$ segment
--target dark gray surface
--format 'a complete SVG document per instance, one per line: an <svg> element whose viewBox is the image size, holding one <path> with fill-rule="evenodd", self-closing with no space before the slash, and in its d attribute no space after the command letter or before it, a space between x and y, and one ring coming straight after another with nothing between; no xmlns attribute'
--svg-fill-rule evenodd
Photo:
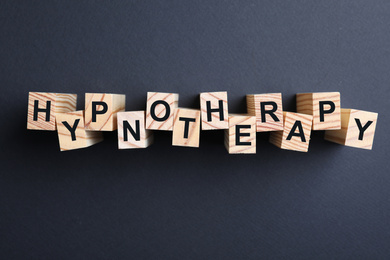
<svg viewBox="0 0 390 260"><path fill-rule="evenodd" d="M390 40L390 1L179 1L92 1L1 1L0 6L1 165L0 182L0 256L5 259L260 259L390 259L390 203L389 130ZM142 150L117 150L116 133L106 133L104 142L90 148L60 153L56 132L26 131L28 91L39 91L78 93L78 109L83 109L85 92L107 92L127 94L127 110L145 109L146 91L176 92L180 94L180 106L197 108L200 91L228 90L230 112L245 112L245 94L282 92L286 110L295 110L295 93L314 91L341 91L341 106L380 113L372 151L340 146L323 140L323 132L314 132L308 154L281 150L268 143L268 134L258 134L257 155L228 155L223 145L222 131L202 132L200 149L172 147L170 132L156 132L156 142L152 147Z"/></svg>

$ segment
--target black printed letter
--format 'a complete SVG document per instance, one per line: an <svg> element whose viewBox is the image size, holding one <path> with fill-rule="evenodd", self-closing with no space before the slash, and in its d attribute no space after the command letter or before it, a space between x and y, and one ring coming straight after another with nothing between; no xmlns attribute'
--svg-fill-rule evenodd
<svg viewBox="0 0 390 260"><path fill-rule="evenodd" d="M305 136L303 130L301 121L297 120L294 124L287 138L287 140L291 140L293 136L298 136L300 137L302 142L306 142ZM295 133L296 128L300 129L298 133Z"/></svg>
<svg viewBox="0 0 390 260"><path fill-rule="evenodd" d="M359 131L359 135L358 140L363 140L364 133L367 128L374 122L372 121L368 121L363 127L361 124L360 119L356 118L355 117L355 121L358 127Z"/></svg>
<svg viewBox="0 0 390 260"><path fill-rule="evenodd" d="M277 109L277 104L275 102L271 101L269 102L260 102L261 110L261 119L262 123L266 122L265 114L269 114L275 122L279 122L280 120L276 117L274 113ZM267 106L270 105L272 106L272 108L271 110L267 110L266 111L265 106Z"/></svg>
<svg viewBox="0 0 390 260"><path fill-rule="evenodd" d="M41 112L45 112L46 114L45 121L50 121L50 117L51 101L46 101L46 108L38 108L39 104L39 102L38 100L34 100L34 108L33 121L37 121L38 119L38 113Z"/></svg>
<svg viewBox="0 0 390 260"><path fill-rule="evenodd" d="M128 142L128 136L127 132L130 131L131 135L133 136L136 141L140 141L140 121L138 120L135 121L136 127L136 131L131 127L128 121L123 121L123 134L125 143L127 140Z"/></svg>
<svg viewBox="0 0 390 260"><path fill-rule="evenodd" d="M156 101L151 105L150 112L151 117L156 121L160 121L160 122L164 121L168 119L170 115L170 108L169 104L165 101L161 100L157 100L159 101ZM159 118L155 113L155 109L158 104L164 105L166 109L165 115L164 116Z"/></svg>
<svg viewBox="0 0 390 260"><path fill-rule="evenodd" d="M103 114L107 112L108 108L107 104L104 102L97 101L93 101L92 104L92 122L96 122L96 115L99 114ZM97 110L97 106L99 106L100 104L103 108L102 110L98 111Z"/></svg>
<svg viewBox="0 0 390 260"><path fill-rule="evenodd" d="M246 129L251 128L251 125L236 125L236 143L237 147L239 145L249 145L250 147L251 143L252 142L241 142L240 139L241 136L250 136L250 133L241 133L240 130L241 128L245 128Z"/></svg>
<svg viewBox="0 0 390 260"><path fill-rule="evenodd" d="M324 115L327 114L333 113L335 110L335 106L334 102L330 101L320 101L319 104L319 110L320 118L320 122L324 122ZM331 107L327 110L324 110L324 105L328 105Z"/></svg>
<svg viewBox="0 0 390 260"><path fill-rule="evenodd" d="M188 139L189 133L189 123L192 122L196 122L196 119L192 118L180 117L179 118L180 121L184 121L185 122L184 133L184 138L187 139Z"/></svg>
<svg viewBox="0 0 390 260"><path fill-rule="evenodd" d="M211 107L211 103L210 101L206 101L207 111L207 121L210 122L212 121L212 117L211 113L218 112L219 112L219 120L222 121L224 120L223 105L223 100L219 100L218 102L219 106L220 107L212 109Z"/></svg>
<svg viewBox="0 0 390 260"><path fill-rule="evenodd" d="M62 124L68 129L71 134L71 137L72 141L76 141L76 137L75 132L79 123L80 119L76 119L74 123L73 127L70 126L67 121L62 121Z"/></svg>

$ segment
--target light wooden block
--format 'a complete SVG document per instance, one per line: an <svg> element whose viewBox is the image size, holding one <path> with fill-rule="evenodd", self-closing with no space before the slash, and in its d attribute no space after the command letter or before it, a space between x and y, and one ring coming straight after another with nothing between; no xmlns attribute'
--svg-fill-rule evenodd
<svg viewBox="0 0 390 260"><path fill-rule="evenodd" d="M77 98L76 94L53 93L33 92L29 92L28 111L28 116L27 129L34 130L45 130L56 131L56 123L55 119L57 113L64 113L76 110Z"/></svg>
<svg viewBox="0 0 390 260"><path fill-rule="evenodd" d="M125 95L120 94L86 93L85 96L85 122L86 130L93 131L113 131L117 129L117 113L120 112L125 111Z"/></svg>
<svg viewBox="0 0 390 260"><path fill-rule="evenodd" d="M118 147L120 149L145 148L153 143L153 136L152 131L145 129L145 111L131 111L129 112L121 112L117 113Z"/></svg>
<svg viewBox="0 0 390 260"><path fill-rule="evenodd" d="M249 115L256 116L256 131L261 132L276 131L283 130L283 117L282 94L280 93L273 93L269 94L254 94L246 95L247 105L247 110Z"/></svg>
<svg viewBox="0 0 390 260"><path fill-rule="evenodd" d="M146 129L157 130L165 130L172 131L174 122L174 113L178 106L179 94L170 93L152 92L148 92L147 95L146 123Z"/></svg>
<svg viewBox="0 0 390 260"><path fill-rule="evenodd" d="M176 111L174 120L173 133L172 146L178 146L199 147L200 131L200 110L191 109L177 108Z"/></svg>
<svg viewBox="0 0 390 260"><path fill-rule="evenodd" d="M340 92L321 92L319 93L301 93L296 95L296 100L297 112L305 114L313 115L313 130L322 130L339 129L341 128L340 107ZM320 113L322 109L323 113ZM334 110L332 113L331 109ZM327 103L330 102L330 104Z"/></svg>
<svg viewBox="0 0 390 260"><path fill-rule="evenodd" d="M313 116L311 115L302 114L290 112L283 112L284 122L284 129L281 131L271 132L270 137L270 143L271 143L282 149L292 150L296 151L307 152L309 147ZM302 134L302 136L296 136L290 134Z"/></svg>
<svg viewBox="0 0 390 260"><path fill-rule="evenodd" d="M372 148L376 126L378 114L376 113L352 109L341 109L341 130L329 130L325 131L325 140L348 146L371 150ZM360 130L359 127L358 122L360 122Z"/></svg>
<svg viewBox="0 0 390 260"><path fill-rule="evenodd" d="M202 130L228 129L229 125L228 118L228 101L227 92L226 91L222 92L209 92L201 93L200 96L201 115L202 123Z"/></svg>
<svg viewBox="0 0 390 260"><path fill-rule="evenodd" d="M75 112L61 113L56 115L57 126L60 148L61 151L73 150L74 149L85 148L100 142L103 140L102 132L86 131L84 121L84 111L73 111Z"/></svg>
<svg viewBox="0 0 390 260"><path fill-rule="evenodd" d="M256 117L248 115L240 114L229 114L229 128L224 131L225 133L224 143L227 150L229 154L256 154Z"/></svg>

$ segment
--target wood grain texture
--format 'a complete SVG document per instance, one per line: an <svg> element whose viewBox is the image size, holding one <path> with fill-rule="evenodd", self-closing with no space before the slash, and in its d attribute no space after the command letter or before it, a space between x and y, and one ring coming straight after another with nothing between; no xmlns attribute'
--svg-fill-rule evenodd
<svg viewBox="0 0 390 260"><path fill-rule="evenodd" d="M376 126L378 114L373 112L369 112L360 110L350 109L341 109L341 130L329 130L325 131L325 140L348 146L365 149L371 150L372 149ZM355 119L359 119L362 126L365 126L368 121L372 121L371 125L364 131L363 138L362 140L359 140L359 129Z"/></svg>
<svg viewBox="0 0 390 260"><path fill-rule="evenodd" d="M120 112L125 111L125 95L119 94L90 93L85 93L85 122L86 130L91 131L113 131L117 129L117 113ZM92 102L97 102L105 102L107 105L107 112L103 114L96 114L96 122L92 122ZM102 110L102 105L97 105L97 111Z"/></svg>
<svg viewBox="0 0 390 260"><path fill-rule="evenodd" d="M149 146L153 143L154 139L153 134L151 130L145 130L145 111L128 111L126 112L121 112L117 113L117 120L118 128L117 126L118 136L118 149L122 149L145 148ZM136 140L131 133L127 129L127 141L124 140L124 131L123 127L124 121L127 121L132 129L136 132L138 131L136 122L138 121L139 127L139 131L140 139Z"/></svg>
<svg viewBox="0 0 390 260"><path fill-rule="evenodd" d="M228 100L227 91L221 92L205 92L200 94L201 120L202 118L202 130L228 129L229 125L228 118ZM211 113L211 121L208 121L207 114L207 102L210 101L210 105L211 109L218 109L220 100L222 101L223 107L223 120L221 120L219 112L215 112Z"/></svg>
<svg viewBox="0 0 390 260"><path fill-rule="evenodd" d="M282 97L282 93L272 93L268 94L254 94L246 95L247 107L247 111L249 115L256 116L256 131L261 132L276 131L283 130L283 114ZM270 114L265 114L265 122L263 122L261 110L261 102L275 102L277 105L277 110L273 113L280 121L275 121ZM272 107L268 108L270 106L265 106L265 109L272 109Z"/></svg>
<svg viewBox="0 0 390 260"><path fill-rule="evenodd" d="M229 154L256 154L256 118L255 116L240 114L229 114L229 128L224 131L224 141L225 147ZM251 128L240 128L240 133L249 134L249 136L240 136L239 139L240 142L249 142L251 145L241 145L237 144L236 139L236 133L237 125L241 126L245 125Z"/></svg>
<svg viewBox="0 0 390 260"><path fill-rule="evenodd" d="M179 95L174 93L149 92L147 93L146 116L146 129L157 130L163 130L172 131L174 122L174 113L178 106ZM153 103L160 100L167 102L170 108L170 112L168 118L163 121L157 121L152 118L151 113L151 107ZM160 118L164 117L167 111L164 105L160 104L155 107L155 115Z"/></svg>
<svg viewBox="0 0 390 260"><path fill-rule="evenodd" d="M34 130L43 130L56 131L56 113L64 113L76 110L77 98L76 94L55 93L33 92L29 92L28 108L28 112L27 129ZM46 108L47 101L51 101L50 112L50 120L46 121L46 112L39 112L38 117L36 121L33 120L34 110L34 103L36 99L39 103L38 104L38 108Z"/></svg>
<svg viewBox="0 0 390 260"><path fill-rule="evenodd" d="M177 108L174 119L173 134L172 145L175 146L199 147L200 133L200 110L191 109ZM190 118L196 121L187 123L188 125L188 135L186 138L185 134L186 122L182 118Z"/></svg>
<svg viewBox="0 0 390 260"><path fill-rule="evenodd" d="M296 151L307 152L309 147L310 138L312 125L312 116L310 115L296 113L290 112L283 112L284 122L284 129L281 131L271 132L269 142L282 149L292 150ZM297 120L301 121L302 128L304 133L306 143L301 141L303 140L298 136L293 136L289 141L287 138L295 123ZM295 132L299 132L299 129L296 129Z"/></svg>
<svg viewBox="0 0 390 260"><path fill-rule="evenodd" d="M300 94L296 94L296 108L298 113L305 114L313 115L313 93L298 93Z"/></svg>
<svg viewBox="0 0 390 260"><path fill-rule="evenodd" d="M101 132L90 131L86 131L84 121L84 111L73 111L75 112L62 113L56 114L57 127L60 149L62 151L72 150L76 149L85 148L102 141L103 140L103 136ZM77 118L79 121L77 127L75 131L75 140L72 140L71 132L68 129L63 122L67 122L71 128L73 127Z"/></svg>
<svg viewBox="0 0 390 260"><path fill-rule="evenodd" d="M340 99L340 92L319 92L317 93L300 93L296 95L296 100L297 112L305 114L313 115L313 130L320 130L341 129ZM320 120L320 101L331 101L335 104L335 108L334 112L327 114L326 112L324 115L324 120L322 123ZM323 109L329 109L329 105L325 105Z"/></svg>

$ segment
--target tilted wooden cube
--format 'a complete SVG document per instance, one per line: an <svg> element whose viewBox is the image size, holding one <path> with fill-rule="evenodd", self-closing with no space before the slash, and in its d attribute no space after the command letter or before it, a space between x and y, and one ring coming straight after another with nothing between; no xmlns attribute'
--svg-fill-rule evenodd
<svg viewBox="0 0 390 260"><path fill-rule="evenodd" d="M229 128L225 130L225 136L224 141L225 147L229 154L256 154L256 117L248 115L240 114L229 114Z"/></svg>
<svg viewBox="0 0 390 260"><path fill-rule="evenodd" d="M117 113L118 135L118 148L120 149L143 148L147 147L153 143L153 134L151 130L145 130L145 111L129 111L127 112L121 112Z"/></svg>
<svg viewBox="0 0 390 260"><path fill-rule="evenodd" d="M85 148L100 142L103 140L102 132L90 131L86 131L84 121L84 111L73 111L75 112L61 113L56 115L57 126L60 148L61 151L73 150L74 149Z"/></svg>
<svg viewBox="0 0 390 260"><path fill-rule="evenodd" d="M178 106L179 94L170 93L152 92L147 92L146 117L146 129L157 130L165 130L172 131L173 129L174 114L176 109Z"/></svg>
<svg viewBox="0 0 390 260"><path fill-rule="evenodd" d="M227 91L221 92L205 92L200 94L201 120L202 118L202 130L209 130L226 129L229 127L228 116L228 100Z"/></svg>
<svg viewBox="0 0 390 260"><path fill-rule="evenodd" d="M29 92L28 110L28 114L27 129L34 130L45 130L56 131L56 123L55 119L57 113L64 113L76 110L77 98L76 94L53 93L35 92Z"/></svg>
<svg viewBox="0 0 390 260"><path fill-rule="evenodd" d="M94 131L113 131L117 129L117 113L120 112L125 111L125 95L120 94L86 93L85 96L85 126L87 130Z"/></svg>
<svg viewBox="0 0 390 260"><path fill-rule="evenodd" d="M281 131L271 132L270 137L270 143L271 143L282 149L292 150L296 151L307 152L309 145L311 132L313 116L309 115L290 112L284 112L284 129Z"/></svg>
<svg viewBox="0 0 390 260"><path fill-rule="evenodd" d="M173 133L172 146L176 146L199 147L200 135L200 110L193 109L177 108L176 111L174 120Z"/></svg>
<svg viewBox="0 0 390 260"><path fill-rule="evenodd" d="M318 93L301 93L296 95L296 100L297 112L300 113L311 115L313 116L313 130L321 130L340 129L341 125L340 108L340 92L320 92Z"/></svg>
<svg viewBox="0 0 390 260"><path fill-rule="evenodd" d="M247 105L247 110L249 115L256 116L256 132L263 132L283 130L283 118L282 93L272 93L270 94L254 94L246 95Z"/></svg>
<svg viewBox="0 0 390 260"><path fill-rule="evenodd" d="M341 130L329 130L325 131L325 139L329 141L348 146L371 150L372 149L378 114L377 113L358 110L352 109L341 109Z"/></svg>

